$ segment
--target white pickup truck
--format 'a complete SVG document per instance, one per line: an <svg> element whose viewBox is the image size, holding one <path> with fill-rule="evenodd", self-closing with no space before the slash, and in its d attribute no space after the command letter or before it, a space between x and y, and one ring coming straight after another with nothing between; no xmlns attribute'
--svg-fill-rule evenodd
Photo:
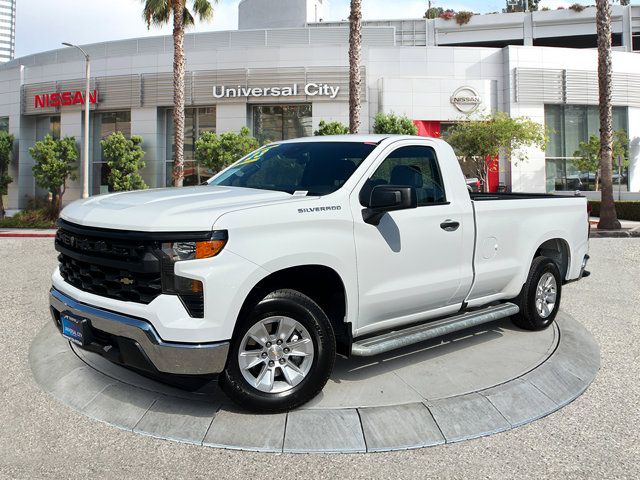
<svg viewBox="0 0 640 480"><path fill-rule="evenodd" d="M469 192L455 154L447 142L428 138L380 135L355 135L307 138L270 144L243 158L201 186L109 194L75 202L62 211L56 242L60 264L54 274L50 302L53 319L64 337L121 364L146 372L189 376L217 374L224 391L244 408L260 411L280 411L296 407L319 393L331 374L336 354L369 356L508 316L522 329L537 330L551 325L559 309L562 285L585 276L588 257L588 216L585 198L534 194L482 194Z"/></svg>

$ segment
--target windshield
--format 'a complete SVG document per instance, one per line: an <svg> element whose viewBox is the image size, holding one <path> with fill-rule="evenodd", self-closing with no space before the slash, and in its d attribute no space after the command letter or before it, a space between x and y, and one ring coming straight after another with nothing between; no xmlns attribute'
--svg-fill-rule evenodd
<svg viewBox="0 0 640 480"><path fill-rule="evenodd" d="M312 195L324 195L334 192L344 184L364 160L376 147L375 143L353 142L325 142L298 142L266 145L251 153L211 180L209 185L230 186L279 191Z"/></svg>

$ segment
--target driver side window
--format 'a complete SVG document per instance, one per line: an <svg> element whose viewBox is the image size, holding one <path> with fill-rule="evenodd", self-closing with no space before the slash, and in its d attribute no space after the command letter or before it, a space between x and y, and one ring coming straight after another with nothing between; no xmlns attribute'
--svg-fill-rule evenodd
<svg viewBox="0 0 640 480"><path fill-rule="evenodd" d="M370 195L371 190L378 185L386 185L407 186L415 188L417 196L418 207L442 203L446 202L445 190L435 152L431 147L421 146L406 146L393 151L383 162L364 186L363 193Z"/></svg>

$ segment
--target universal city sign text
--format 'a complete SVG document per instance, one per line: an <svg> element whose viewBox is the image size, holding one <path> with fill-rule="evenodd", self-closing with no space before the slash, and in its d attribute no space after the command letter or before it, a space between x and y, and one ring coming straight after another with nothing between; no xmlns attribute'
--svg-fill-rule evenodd
<svg viewBox="0 0 640 480"><path fill-rule="evenodd" d="M308 83L301 89L298 84L284 87L244 87L240 85L236 87L216 86L213 87L213 96L218 99L225 98L258 97L281 97L296 96L302 94L308 96L325 96L335 100L340 91L340 87L326 84Z"/></svg>
<svg viewBox="0 0 640 480"><path fill-rule="evenodd" d="M84 104L85 100L85 96L83 92L79 91L71 92L70 90L65 92L59 92L37 95L35 95L34 100L35 108L43 108L67 106L80 104ZM98 91L95 90L89 94L89 100L91 104L97 104L98 100Z"/></svg>

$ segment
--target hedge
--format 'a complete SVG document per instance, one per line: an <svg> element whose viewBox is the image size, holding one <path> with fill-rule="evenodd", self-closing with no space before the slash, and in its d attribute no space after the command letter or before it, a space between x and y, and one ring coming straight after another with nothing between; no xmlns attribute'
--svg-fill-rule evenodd
<svg viewBox="0 0 640 480"><path fill-rule="evenodd" d="M614 201L618 219L634 221L640 221L640 201ZM588 202L591 207L591 215L599 217L600 209L600 201L590 201Z"/></svg>

